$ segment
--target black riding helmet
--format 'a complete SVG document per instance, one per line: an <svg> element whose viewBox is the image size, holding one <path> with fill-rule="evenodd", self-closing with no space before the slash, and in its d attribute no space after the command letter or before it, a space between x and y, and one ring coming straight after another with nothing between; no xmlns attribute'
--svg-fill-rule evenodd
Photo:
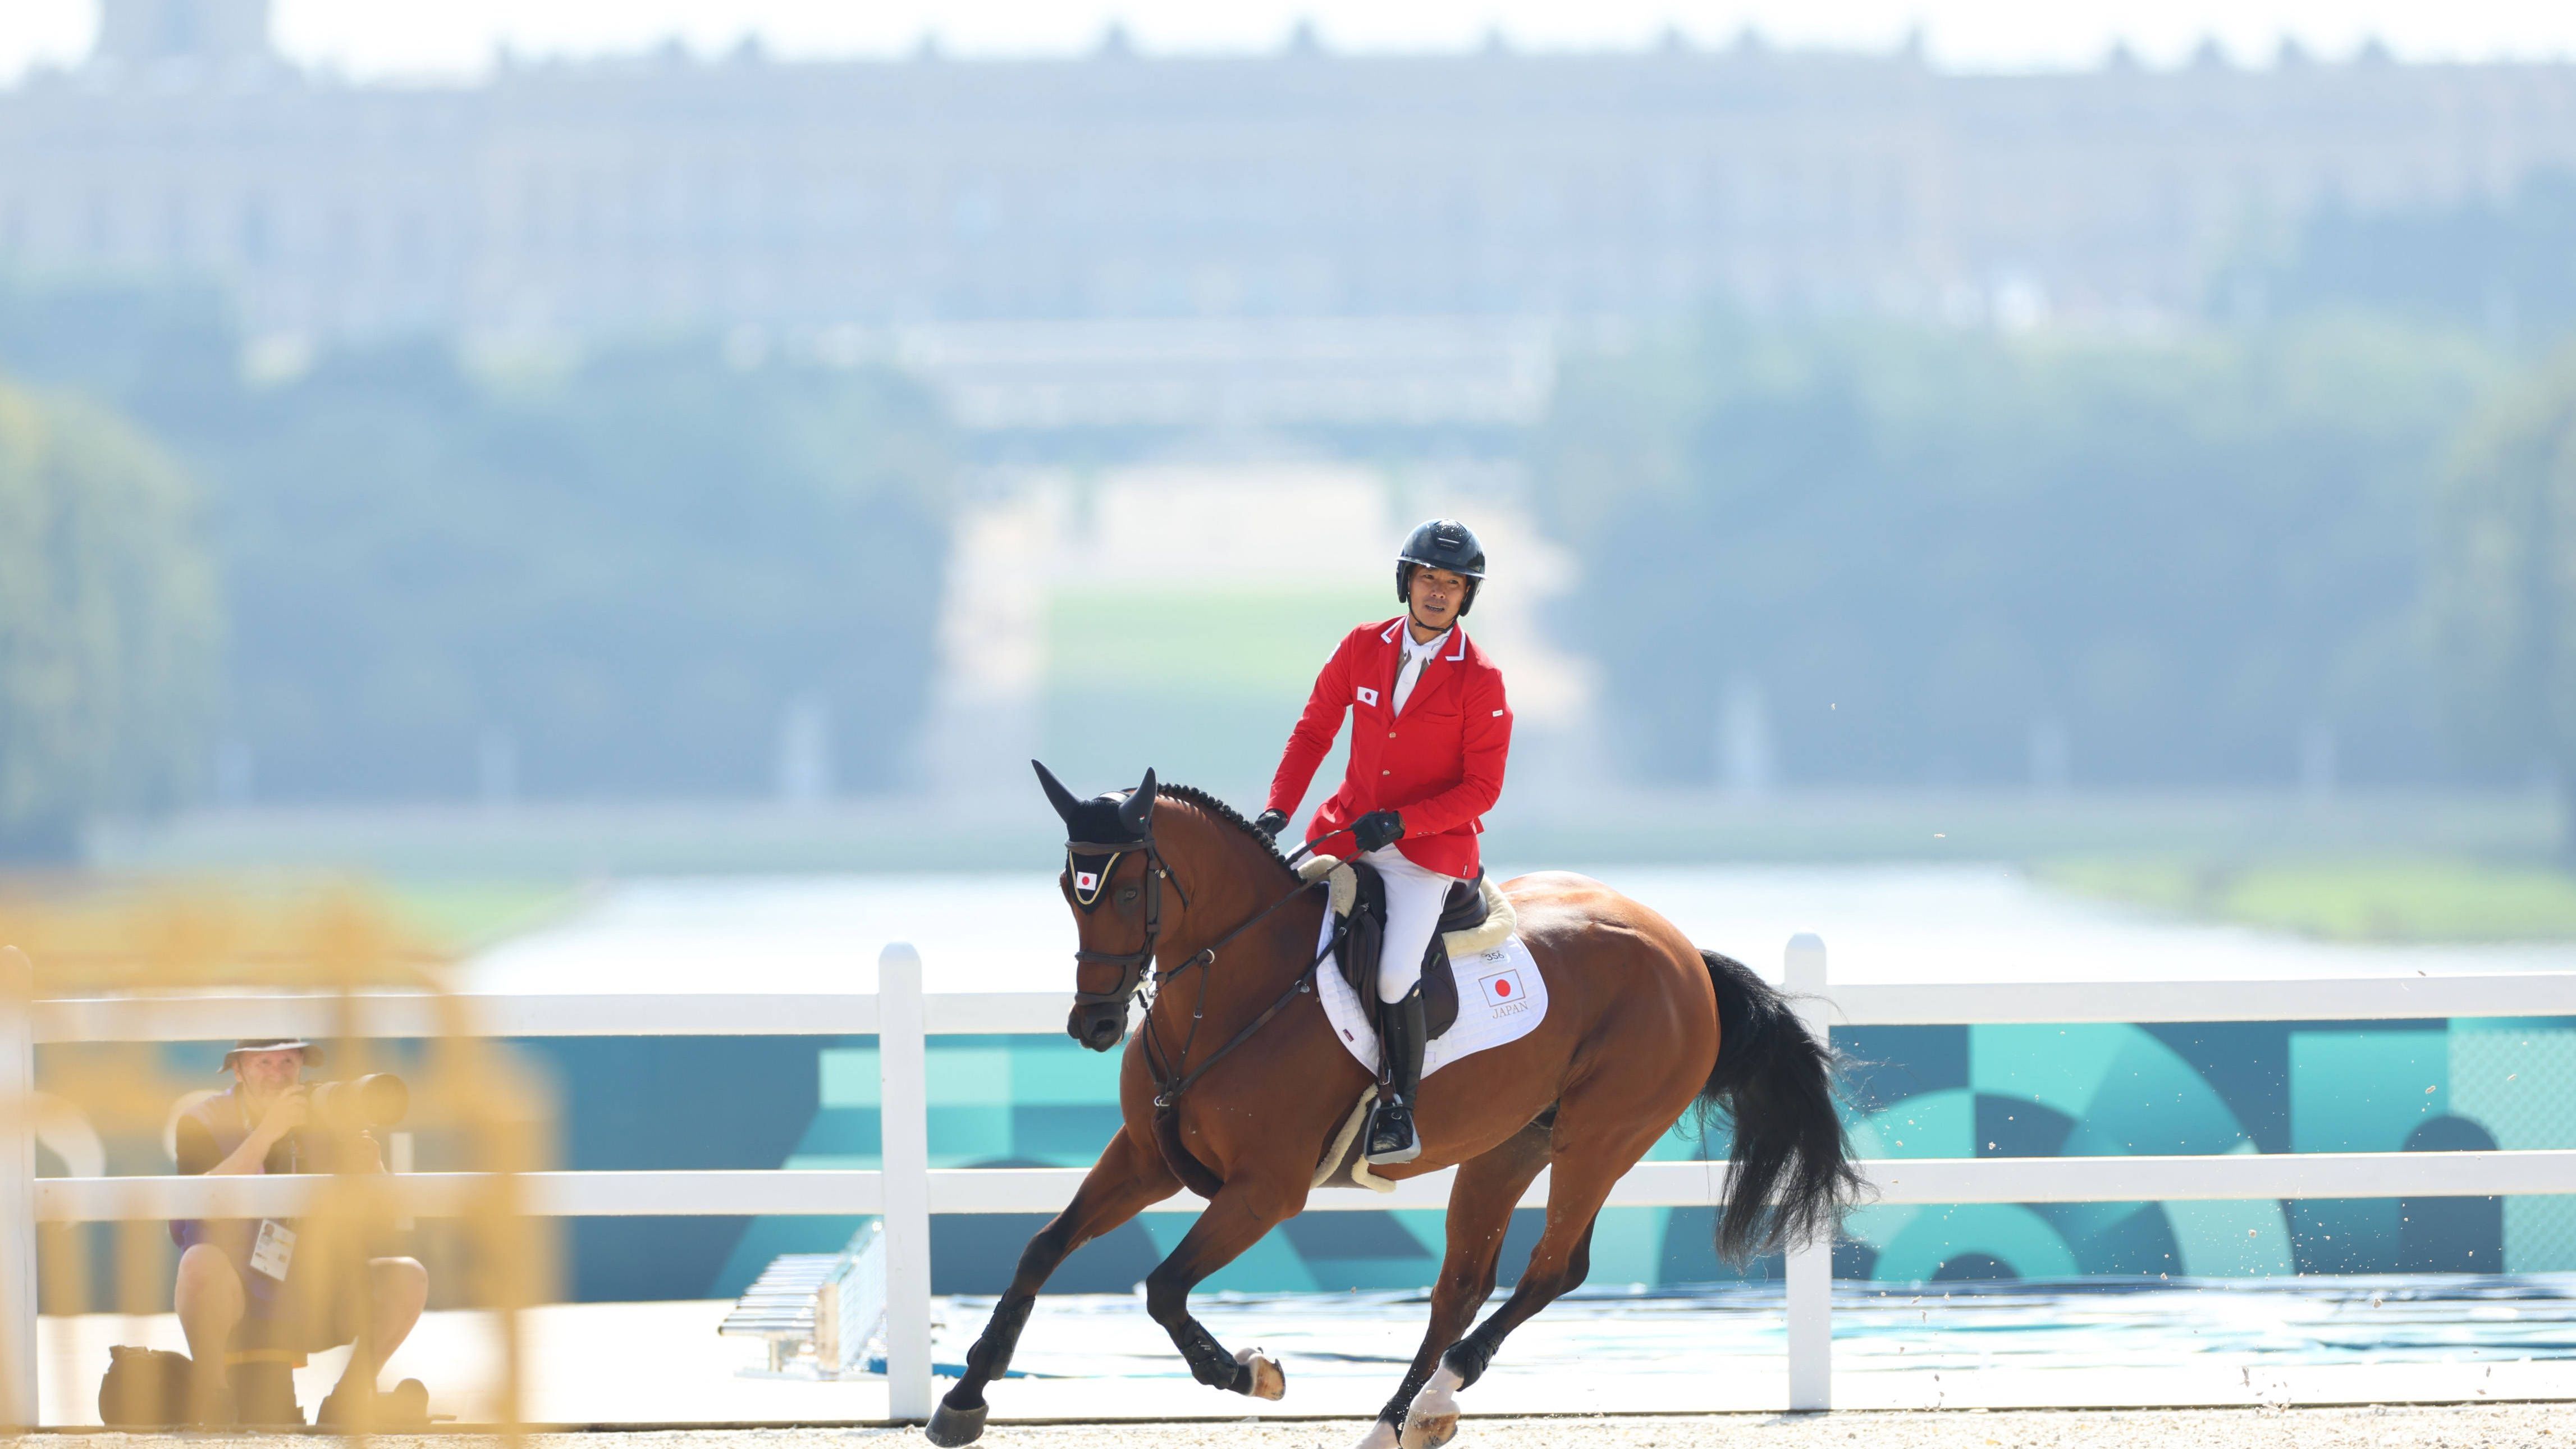
<svg viewBox="0 0 2576 1449"><path fill-rule="evenodd" d="M1486 557L1480 543L1466 525L1450 519L1435 519L1422 523L1411 533L1399 553L1396 569L1396 584L1399 602L1410 604L1410 580L1416 567L1426 566L1443 569L1469 580L1468 591L1458 611L1461 618L1468 612L1485 575Z"/></svg>

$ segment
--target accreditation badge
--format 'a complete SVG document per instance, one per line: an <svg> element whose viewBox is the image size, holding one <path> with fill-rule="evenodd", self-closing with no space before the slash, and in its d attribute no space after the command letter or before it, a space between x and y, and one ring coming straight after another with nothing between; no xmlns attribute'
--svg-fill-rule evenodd
<svg viewBox="0 0 2576 1449"><path fill-rule="evenodd" d="M263 1219L250 1255L249 1265L254 1271L282 1284L288 1274L297 1235L295 1231L273 1220Z"/></svg>

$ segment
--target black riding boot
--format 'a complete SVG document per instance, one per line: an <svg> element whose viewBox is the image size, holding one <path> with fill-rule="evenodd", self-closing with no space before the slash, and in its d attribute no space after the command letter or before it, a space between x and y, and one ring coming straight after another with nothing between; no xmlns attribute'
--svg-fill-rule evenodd
<svg viewBox="0 0 2576 1449"><path fill-rule="evenodd" d="M1373 1113L1365 1156L1368 1163L1384 1165L1413 1161L1422 1153L1413 1117L1427 1037L1423 996L1418 984L1398 1002L1378 1004L1381 1046L1390 1078Z"/></svg>

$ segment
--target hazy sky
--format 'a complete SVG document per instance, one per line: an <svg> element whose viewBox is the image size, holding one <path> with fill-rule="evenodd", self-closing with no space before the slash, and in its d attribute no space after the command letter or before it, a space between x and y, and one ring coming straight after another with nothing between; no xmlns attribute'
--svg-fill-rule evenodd
<svg viewBox="0 0 2576 1449"><path fill-rule="evenodd" d="M1529 48L1639 46L1670 27L1717 44L1749 25L1782 43L1887 48L1919 25L1938 64L1974 69L2089 66L2117 39L2152 61L2174 61L2212 34L2242 60L2268 60L2286 34L2325 56L2343 55L2374 34L2406 58L2560 57L2576 54L2576 4L2568 0L1216 0L505 0L274 0L278 32L289 53L362 75L475 73L502 43L529 54L633 50L675 35L701 51L727 48L755 31L780 55L902 52L932 32L953 53L1060 53L1087 48L1115 20L1146 50L1253 50L1274 46L1301 17L1312 20L1328 44L1363 49L1452 49L1476 44L1493 31ZM93 32L96 0L0 0L0 76L14 76L33 62L76 60Z"/></svg>

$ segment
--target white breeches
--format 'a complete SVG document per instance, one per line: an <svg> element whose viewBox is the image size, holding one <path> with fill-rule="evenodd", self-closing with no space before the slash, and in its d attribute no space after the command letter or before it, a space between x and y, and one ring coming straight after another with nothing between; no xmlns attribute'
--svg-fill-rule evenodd
<svg viewBox="0 0 2576 1449"><path fill-rule="evenodd" d="M1448 892L1457 880L1421 866L1404 857L1398 848L1389 846L1362 856L1381 873L1387 900L1387 919L1378 980L1378 996L1382 1002L1397 1002L1418 982L1422 961L1430 945Z"/></svg>

